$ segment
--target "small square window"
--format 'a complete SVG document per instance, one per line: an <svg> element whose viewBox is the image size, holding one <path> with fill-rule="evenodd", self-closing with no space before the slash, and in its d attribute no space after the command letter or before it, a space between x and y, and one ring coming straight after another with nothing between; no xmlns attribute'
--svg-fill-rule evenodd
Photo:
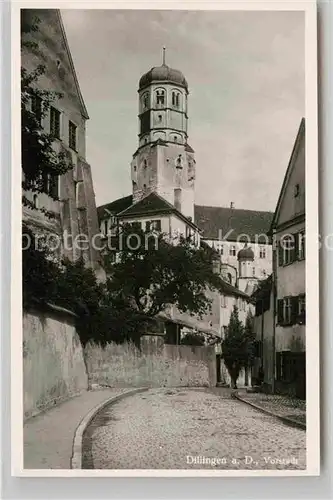
<svg viewBox="0 0 333 500"><path fill-rule="evenodd" d="M76 151L77 149L77 127L73 122L69 121L69 147L74 150Z"/></svg>

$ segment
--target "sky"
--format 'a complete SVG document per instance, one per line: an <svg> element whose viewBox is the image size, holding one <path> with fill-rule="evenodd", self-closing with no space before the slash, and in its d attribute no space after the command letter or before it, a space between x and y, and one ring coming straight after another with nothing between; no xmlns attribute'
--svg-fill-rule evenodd
<svg viewBox="0 0 333 500"><path fill-rule="evenodd" d="M91 164L97 206L131 193L130 162L138 144L138 80L152 67L162 64L162 47L166 45L166 64L183 72L189 84L188 121L189 143L195 151L196 169L195 204L214 206L229 206L232 201L237 209L274 210L300 122L305 111L304 40L304 14L300 12L209 11L63 10L62 16L79 83L90 118L87 123L87 138L86 159Z"/></svg>

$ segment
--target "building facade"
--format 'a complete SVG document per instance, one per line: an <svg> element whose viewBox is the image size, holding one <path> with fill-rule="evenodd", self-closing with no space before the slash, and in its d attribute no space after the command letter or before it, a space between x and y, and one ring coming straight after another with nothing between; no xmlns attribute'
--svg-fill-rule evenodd
<svg viewBox="0 0 333 500"><path fill-rule="evenodd" d="M55 98L42 122L43 129L54 136L53 148L58 153L63 153L73 168L47 186L45 193L28 192L24 194L35 208L23 206L23 220L37 233L52 235L60 241L59 257L66 257L72 260L83 258L87 265L102 273L98 247L99 227L90 165L86 162L86 122L89 117L81 93L60 13L54 9L23 9L21 23L27 25L32 25L35 19L39 19L38 30L28 33L22 33L22 38L26 41L31 41L38 44L38 51L32 46L22 46L21 65L29 72L34 71L41 63L46 71L38 78L36 85L39 89L57 93ZM52 218L46 216L42 208L51 213ZM80 237L85 238L86 244L79 243ZM49 196L51 190L56 200ZM95 239L96 245L92 244Z"/></svg>
<svg viewBox="0 0 333 500"><path fill-rule="evenodd" d="M306 341L305 336L306 326L305 249L305 120L302 119L281 190L271 227L274 251L273 258L273 271L271 287L265 295L270 297L270 306L264 310L260 310L260 297L257 303L256 327L257 339L263 340L262 361L265 382L272 390L291 393L305 399L306 357Z"/></svg>
<svg viewBox="0 0 333 500"><path fill-rule="evenodd" d="M255 257L252 247L247 247L243 239L239 244L235 239L248 228L250 221L250 240L254 242L256 233L263 234L267 233L272 214L249 211L239 211L226 209L196 206L194 202L196 164L193 150L188 141L188 83L182 73L167 66L163 57L163 65L153 68L142 76L139 81L138 97L139 101L139 124L138 147L133 156L131 165L132 195L114 201L98 208L101 233L105 235L116 235L119 226L125 223L135 225L144 230L154 229L177 241L177 236L191 236L195 245L206 244L216 249L216 270L225 278L224 293L206 291L212 303L211 311L201 318L194 317L180 312L171 306L162 315L167 324L168 335L175 342L179 341L182 328L200 331L212 340L223 338L234 305L238 306L240 318L244 323L249 311L255 310L247 292L248 284L256 283L258 272L253 272ZM260 254L264 267L268 269L271 257L270 252L271 245L267 244L267 249ZM231 223L235 230L227 236L234 239L224 241L221 232L227 233L226 222ZM220 237L222 244L217 247L214 242ZM210 216L213 209L214 215L210 222L205 219ZM234 255L229 248L232 244L235 248ZM226 254L222 252L226 244Z"/></svg>

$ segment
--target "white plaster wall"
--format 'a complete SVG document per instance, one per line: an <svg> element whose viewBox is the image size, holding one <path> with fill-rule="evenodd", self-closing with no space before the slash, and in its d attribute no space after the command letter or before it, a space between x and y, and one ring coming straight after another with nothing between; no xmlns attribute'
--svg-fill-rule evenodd
<svg viewBox="0 0 333 500"><path fill-rule="evenodd" d="M88 389L88 379L81 344L73 323L73 319L63 314L30 312L23 315L23 361L24 417L27 418L64 400Z"/></svg>

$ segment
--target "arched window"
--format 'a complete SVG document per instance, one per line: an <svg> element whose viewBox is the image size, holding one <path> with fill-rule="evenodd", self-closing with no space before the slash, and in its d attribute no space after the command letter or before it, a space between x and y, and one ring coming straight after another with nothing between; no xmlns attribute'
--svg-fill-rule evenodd
<svg viewBox="0 0 333 500"><path fill-rule="evenodd" d="M147 161L148 160L144 159L144 168L147 168Z"/></svg>
<svg viewBox="0 0 333 500"><path fill-rule="evenodd" d="M38 209L39 206L38 201L38 196L39 195L35 194L33 196L33 205L35 209Z"/></svg>
<svg viewBox="0 0 333 500"><path fill-rule="evenodd" d="M150 94L146 93L144 95L143 93L142 99L142 103L143 109L147 109L149 105L149 95Z"/></svg>
<svg viewBox="0 0 333 500"><path fill-rule="evenodd" d="M164 105L165 103L165 91L162 89L156 91L156 104L159 105Z"/></svg>
<svg viewBox="0 0 333 500"><path fill-rule="evenodd" d="M172 106L174 106L178 108L180 104L180 94L177 92L173 91L172 94Z"/></svg>

